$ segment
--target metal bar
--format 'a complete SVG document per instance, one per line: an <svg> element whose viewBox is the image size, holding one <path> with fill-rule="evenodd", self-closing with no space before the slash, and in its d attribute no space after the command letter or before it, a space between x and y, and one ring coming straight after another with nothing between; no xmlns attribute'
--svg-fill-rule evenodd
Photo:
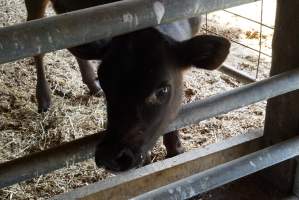
<svg viewBox="0 0 299 200"><path fill-rule="evenodd" d="M0 29L0 64L18 59L48 52L78 45L101 39L108 38L118 35L141 29L146 27L155 26L161 23L168 23L177 20L190 17L198 16L205 13L227 8L257 1L259 0L190 0L186 1L176 0L124 0L113 3L94 7L51 17L32 21L25 23Z"/></svg>
<svg viewBox="0 0 299 200"><path fill-rule="evenodd" d="M152 190L197 173L232 160L256 151L262 148L261 144L263 131L261 130L256 130L227 139L223 141L190 151L172 158L151 164L141 168L117 175L106 179L72 191L68 193L62 194L54 197L53 200L60 200L65 199L69 200L74 199L95 200L99 199L120 200L126 200Z"/></svg>
<svg viewBox="0 0 299 200"><path fill-rule="evenodd" d="M197 123L201 121L233 110L239 108L276 96L299 89L299 69L298 69L271 77L262 81L246 85L221 94L216 95L200 101L188 104L182 107L175 121L169 126L165 132L170 132L191 124ZM76 163L93 157L95 146L100 140L100 135L96 135L88 136L60 146L21 158L0 164L0 188L47 173L66 166L70 163Z"/></svg>
<svg viewBox="0 0 299 200"><path fill-rule="evenodd" d="M213 96L202 100L185 105L181 110L178 115L176 119L168 128L166 132L170 132L191 124L195 124L206 119L222 114L226 113L233 110L264 100L299 89L299 69L295 69L263 80L258 82L253 83L219 94Z"/></svg>
<svg viewBox="0 0 299 200"><path fill-rule="evenodd" d="M226 65L222 65L218 70L223 73L227 75L236 79L237 80L246 84L256 82L256 79L245 73L232 67Z"/></svg>
<svg viewBox="0 0 299 200"><path fill-rule="evenodd" d="M19 182L46 174L57 169L71 165L75 163L83 161L94 156L95 148L98 143L101 139L105 132L103 132L96 134L92 135L66 143L50 149L28 155L17 159L0 164L0 188L2 188Z"/></svg>
<svg viewBox="0 0 299 200"><path fill-rule="evenodd" d="M299 200L299 198L297 196L291 195L293 196L289 196L282 199L283 200Z"/></svg>
<svg viewBox="0 0 299 200"><path fill-rule="evenodd" d="M199 194L206 192L228 183L274 165L295 157L299 155L299 136L250 154L229 162L210 169L165 186L139 196L131 199L134 200L157 200L164 199L162 200L173 199L187 199Z"/></svg>

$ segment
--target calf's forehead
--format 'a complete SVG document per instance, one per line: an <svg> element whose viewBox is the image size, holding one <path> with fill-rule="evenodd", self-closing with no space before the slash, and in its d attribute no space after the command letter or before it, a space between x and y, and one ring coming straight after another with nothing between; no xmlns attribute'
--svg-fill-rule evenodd
<svg viewBox="0 0 299 200"><path fill-rule="evenodd" d="M147 93L152 90L159 86L165 82L169 82L172 78L174 72L176 72L174 65L171 61L167 53L162 51L156 51L145 46L144 49L138 49L134 51L130 50L125 50L110 57L110 60L103 61L103 68L102 70L104 71L103 76L107 76L104 78L111 83L111 87L124 88L128 93L131 89L132 92ZM101 76L101 71L99 75Z"/></svg>

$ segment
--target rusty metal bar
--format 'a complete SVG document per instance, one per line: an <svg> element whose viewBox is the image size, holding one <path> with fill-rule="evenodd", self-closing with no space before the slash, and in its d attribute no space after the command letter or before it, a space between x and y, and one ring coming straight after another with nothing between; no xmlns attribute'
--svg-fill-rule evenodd
<svg viewBox="0 0 299 200"><path fill-rule="evenodd" d="M11 61L31 56L78 45L101 39L108 38L144 28L174 21L185 18L197 16L206 13L227 8L257 1L259 0L190 0L186 1L176 0L124 0L118 2L94 7L51 17L32 21L29 22L0 29L0 64Z"/></svg>
<svg viewBox="0 0 299 200"><path fill-rule="evenodd" d="M246 84L251 83L257 82L255 81L257 80L253 77L252 77L244 72L243 72L232 67L226 65L222 65L218 70L223 73L229 76L234 78L239 81Z"/></svg>
<svg viewBox="0 0 299 200"><path fill-rule="evenodd" d="M256 83L249 84L233 90L220 94L216 95L200 101L188 104L182 107L176 119L168 128L165 132L170 132L191 124L194 124L206 119L255 103L270 98L299 89L299 69L298 69L280 74ZM4 163L0 164L0 188L25 180L39 176L69 165L69 164L82 161L93 157L95 146L100 140L101 136L96 134L73 141L54 148Z"/></svg>
<svg viewBox="0 0 299 200"><path fill-rule="evenodd" d="M164 199L162 200L173 199L187 199L202 193L209 191L218 187L266 168L282 162L293 158L299 155L299 138L298 136L288 140L258 151L221 165L218 166L188 177L173 183L149 192L131 199L134 200L157 200Z"/></svg>

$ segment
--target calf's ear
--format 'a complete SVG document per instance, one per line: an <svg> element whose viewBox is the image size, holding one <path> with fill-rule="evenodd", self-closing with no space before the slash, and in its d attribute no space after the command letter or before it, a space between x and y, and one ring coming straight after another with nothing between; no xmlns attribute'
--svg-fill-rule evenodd
<svg viewBox="0 0 299 200"><path fill-rule="evenodd" d="M197 36L193 38L176 44L175 47L176 56L180 65L186 68L192 66L199 68L210 70L213 70L219 67L223 63L227 56L229 52L230 46L230 41L222 37L213 36L209 35L203 35L201 36Z"/></svg>
<svg viewBox="0 0 299 200"><path fill-rule="evenodd" d="M101 60L104 56L109 45L109 41L107 40L99 40L101 41L97 41L81 45L69 48L68 50L75 56L82 59L87 60Z"/></svg>

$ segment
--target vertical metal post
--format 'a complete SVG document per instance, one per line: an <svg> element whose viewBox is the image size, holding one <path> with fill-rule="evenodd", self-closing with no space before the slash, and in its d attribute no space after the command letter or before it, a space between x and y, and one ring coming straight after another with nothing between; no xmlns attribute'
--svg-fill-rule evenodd
<svg viewBox="0 0 299 200"><path fill-rule="evenodd" d="M299 37L299 1L289 0L277 0L277 10L275 26L275 30L273 38L273 50L272 65L270 75L272 76L289 70L299 68ZM267 105L264 136L265 145L271 145L296 136L299 134L299 94L298 90L293 92L279 96L269 100ZM269 182L282 191L286 193L292 192L296 167L296 162L293 159L285 164L278 165L266 171L263 175Z"/></svg>
<svg viewBox="0 0 299 200"><path fill-rule="evenodd" d="M296 168L293 187L293 192L296 197L299 197L299 167L298 163L299 161L299 157L296 157Z"/></svg>

